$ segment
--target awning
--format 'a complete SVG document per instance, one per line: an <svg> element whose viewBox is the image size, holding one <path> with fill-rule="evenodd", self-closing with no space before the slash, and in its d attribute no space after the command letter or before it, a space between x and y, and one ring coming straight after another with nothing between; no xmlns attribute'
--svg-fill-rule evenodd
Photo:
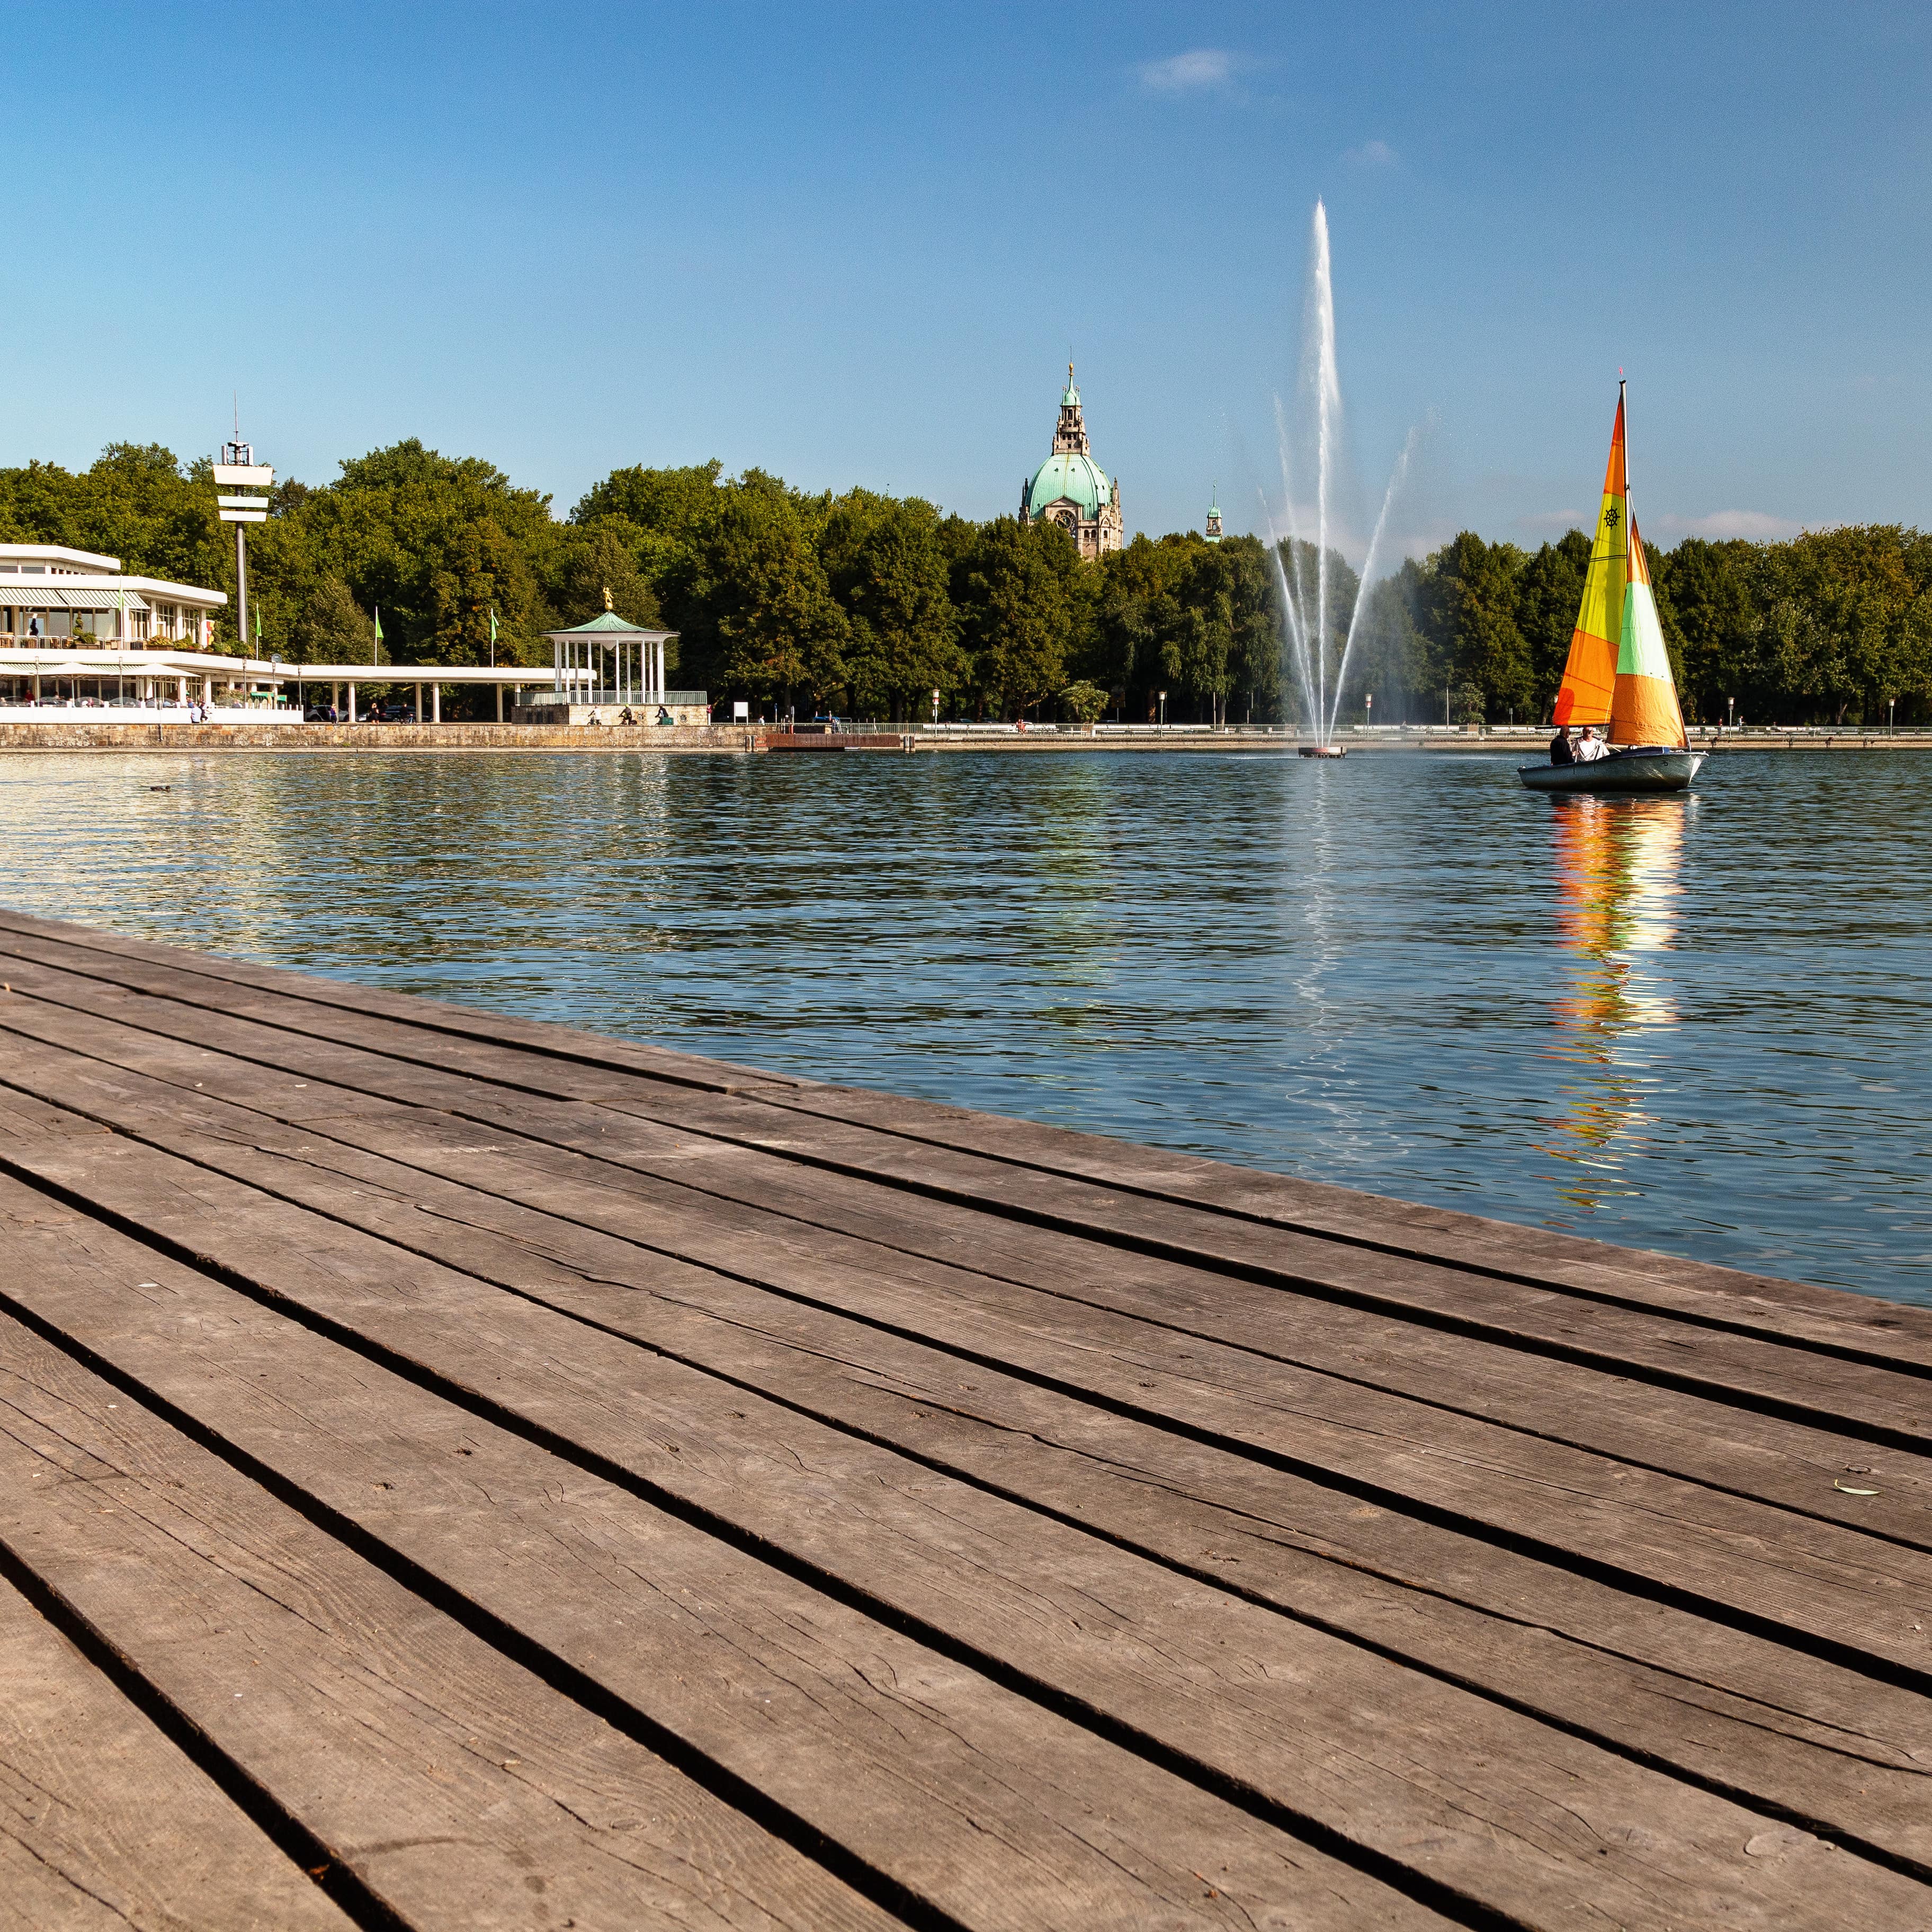
<svg viewBox="0 0 1932 1932"><path fill-rule="evenodd" d="M65 609L91 611L118 610L145 610L151 608L140 593L130 590L62 590L42 580L10 580L0 576L0 606L26 610Z"/></svg>

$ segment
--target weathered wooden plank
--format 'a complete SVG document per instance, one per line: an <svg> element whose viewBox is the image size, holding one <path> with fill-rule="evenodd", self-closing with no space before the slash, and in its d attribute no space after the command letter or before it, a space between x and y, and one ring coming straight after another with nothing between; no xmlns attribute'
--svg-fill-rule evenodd
<svg viewBox="0 0 1932 1932"><path fill-rule="evenodd" d="M790 1170L673 1129L613 1122L609 1109L500 1102L487 1088L323 1044L287 1056L306 1075L362 1082L403 1100L440 1106L526 1141L532 1134L664 1180L828 1231L840 1231L1066 1297L1487 1419L1712 1485L1768 1496L1790 1508L1924 1543L1932 1530L1923 1460L1887 1448L1880 1500L1852 1495L1874 1454L1872 1442L1824 1426L1795 1432L1732 1402L1714 1410L1696 1397L1548 1358L1526 1376L1520 1354L1372 1309L1283 1300L1279 1289L1132 1254L1096 1271L1090 1245L1065 1234L994 1222L957 1208L909 1202L866 1184ZM0 1021L19 1030L174 1078L204 1070L218 1092L260 1108L262 1085L275 1092L278 1117L300 1120L332 1097L307 1082L274 1083L254 1064L168 1060L165 1044L38 1000L0 1004ZM1859 1379L1849 1400L1869 1426L1912 1440L1925 1434L1927 1405L1916 1381L1827 1362L1822 1389L1808 1380L1816 1358L1800 1358L1797 1381L1814 1414L1827 1415L1844 1372ZM205 1030L210 1040L268 1054L284 1049L258 1028L217 1019ZM1782 1364L1759 1342L1717 1337L1718 1348L1753 1351L1750 1375L1775 1382ZM679 1207L678 1200L644 1187L640 1207L655 1218ZM1354 1286L1387 1268L1381 1257L1369 1257L1347 1275ZM1680 1336L1652 1344L1673 1362L1690 1352ZM526 1165L542 1156L527 1144L514 1154ZM130 1011L124 995L110 995L112 1011ZM700 1240L714 1238L701 1218Z"/></svg>
<svg viewBox="0 0 1932 1932"><path fill-rule="evenodd" d="M27 1932L94 1932L134 1927L143 1932L184 1932L214 1925L244 1932L347 1932L351 1923L286 1854L3 1578L0 1580L0 1927Z"/></svg>
<svg viewBox="0 0 1932 1932"><path fill-rule="evenodd" d="M7 1298L35 1304L36 1316L262 1470L325 1522L348 1526L473 1623L614 1700L961 1924L994 1927L1222 1924L1244 1916L1310 1927L1434 1923L1434 1916L1360 1871L652 1505L189 1270L99 1229L87 1235L110 1259L82 1282L57 1263L58 1220L16 1225L35 1245L30 1286ZM1791 1849L1790 1879L1824 1847ZM137 1294L124 1285L133 1264L157 1286Z"/></svg>
<svg viewBox="0 0 1932 1932"><path fill-rule="evenodd" d="M1654 1795L1654 1775L1429 1682L1367 1668L1379 1660L1271 1621L1216 1593L1188 1589L1054 1523L1034 1518L1004 1534L988 1499L914 1468L893 1481L884 1457L797 1422L784 1462L754 1436L720 1418L715 1384L694 1386L681 1407L679 1384L698 1381L660 1361L640 1388L640 1366L620 1358L603 1373L614 1340L581 1329L542 1362L517 1342L530 1312L520 1304L426 1309L422 1280L411 1280L405 1298L447 1342L433 1344L441 1364L503 1402L527 1402L532 1418L640 1468L723 1506L733 1496L766 1505L762 1515L740 1516L770 1544L790 1544L818 1566L866 1565L870 1589L902 1612L970 1636L983 1650L1207 1762L1224 1750L1250 1782L1361 1843L1394 1832L1398 1846L1428 1836L1434 1872L1510 1910L1570 1880L1570 1903L1621 1894L1618 1853L1600 1844L1563 1844L1568 1828L1529 1799L1492 1820L1490 1840L1466 1871L1469 1844L1455 1820L1488 1814L1486 1766L1494 1763L1518 1792L1527 1778L1556 1778L1548 1802L1564 1819L1591 1817L1595 1837L1608 1837L1606 1808L1620 1810L1627 1825L1667 1812L1686 1830L1712 1800L1674 1786L1667 1800ZM1693 1856L1647 1846L1646 1890L1734 1852L1738 1828L1711 1820ZM98 1297L62 1322L101 1323L106 1333L77 1337L123 1358L142 1310L100 1308ZM1423 1817L1433 1778L1458 1793L1448 1817ZM353 1325L397 1342L400 1331L377 1310L354 1313ZM232 1314L223 1352L232 1357L238 1332L268 1318L250 1305ZM945 1545L916 1523L915 1509L951 1526ZM1514 1870L1523 1858L1555 1859L1556 1869ZM314 1418L326 1394L304 1390L302 1412ZM298 1352L279 1334L275 1344L283 1369ZM182 1365L164 1354L153 1373L179 1374Z"/></svg>
<svg viewBox="0 0 1932 1932"><path fill-rule="evenodd" d="M1630 1373L1829 1426L1838 1421L1894 1445L1930 1441L1924 1383L1894 1366L1856 1360L1639 1308L1618 1306L1216 1217L1033 1174L821 1124L802 1138L796 1123L762 1102L690 1094L573 1066L550 1084L580 1100L602 1096L595 1118L526 1090L513 1100L492 1093L490 1079L448 1104L486 1124L508 1125L656 1172L667 1158L690 1176L708 1138L727 1178L715 1184L725 1195L946 1259L974 1253L983 1268L1022 1280L1060 1244L1082 1272L1095 1241L1115 1249L1104 1280L1110 1288L1138 1282L1165 1307L1173 1300L1172 1267L1215 1269L1214 1318L1223 1317L1227 1270L1252 1276L1256 1307L1282 1287L1616 1372ZM372 1060L297 1032L287 1042L218 1016L197 1030L238 1052L405 1098L423 1094L408 1065L433 1070L446 1051L406 1040L407 1028L346 1016L332 1025L382 1036L388 1045ZM530 1060L476 1044L458 1057L504 1074ZM734 1168L726 1148L766 1153L796 1171ZM608 1117L615 1112L663 1128L668 1142L640 1132L627 1144ZM1173 1225L1122 1242L1123 1231L1150 1220ZM926 1197L893 1203L891 1194L909 1190ZM1030 1221L1008 1219L1023 1197Z"/></svg>
<svg viewBox="0 0 1932 1932"><path fill-rule="evenodd" d="M1732 1618L1774 1622L1843 1654L1858 1652L1923 1674L1928 1662L1923 1603L1932 1593L1932 1562L1923 1553L1790 1513L1354 1385L1334 1377L1285 1376L1276 1366L1191 1337L1184 1358L1166 1336L1061 1300L1043 1320L1022 1314L1000 1332L1001 1354L982 1345L972 1352L1051 1374L1063 1385L1268 1455L1308 1472L1329 1472L1384 1508L1414 1502L1456 1513L1461 1526L1484 1529L1592 1567L1612 1562L1664 1588L1726 1607ZM143 1122L140 1103L115 1091L141 1078L62 1059L44 1084L130 1132L182 1136L183 1100ZM26 1150L37 1172L71 1175L74 1153L111 1188L128 1178L125 1153L104 1164L92 1136L56 1138ZM258 1137L197 1145L198 1156L268 1186L268 1152ZM988 1284L979 1281L962 1305L947 1311L955 1336L975 1321L986 1334ZM239 1200L231 1211L234 1236L250 1256L261 1246ZM8 1071L18 1088L40 1049L22 1040ZM302 1189L310 1179L298 1158L289 1184ZM258 1270L273 1256L230 1264Z"/></svg>
<svg viewBox="0 0 1932 1932"><path fill-rule="evenodd" d="M48 942L70 952L180 970L227 987L257 987L316 1006L391 1016L419 1033L443 1036L451 1044L478 1040L562 1062L577 1061L596 1067L621 1066L642 1078L718 1091L783 1089L795 1083L786 1075L544 1022L534 1022L380 988L191 951L71 922L46 920L0 907L0 933Z"/></svg>
<svg viewBox="0 0 1932 1932"><path fill-rule="evenodd" d="M526 1928L536 1899L554 1922L758 1930L808 1922L874 1932L900 1922L710 1792L488 1646L40 1337L0 1315L0 1534L8 1549L252 1784L268 1792L384 1906L412 1928ZM76 1781L115 1778L116 1762L78 1736L68 1771ZM128 1272L76 1244L65 1264ZM110 1783L127 1820L152 1797ZM230 1923L216 1892L188 1924Z"/></svg>
<svg viewBox="0 0 1932 1932"><path fill-rule="evenodd" d="M397 1040L418 1028L499 1048L499 1076L516 1084L543 1082L533 1063L540 1059L633 1071L640 1087L662 1080L706 1090L755 1094L764 1102L941 1150L976 1154L1009 1171L1074 1178L1237 1219L1250 1218L1421 1260L1444 1262L1718 1328L1798 1342L1877 1363L1906 1361L1932 1369L1932 1312L1643 1251L1636 1251L1096 1136L926 1102L766 1074L551 1025L466 1011L382 989L352 986L0 910L0 952L25 942L26 956L65 960L76 970L112 971L111 961L176 976L175 996L194 1000L195 981L212 982L206 998L216 1010L248 1010L237 991L257 988L276 995L280 1024L329 1037L346 1016L392 1020ZM160 984L138 974L124 983Z"/></svg>
<svg viewBox="0 0 1932 1932"><path fill-rule="evenodd" d="M1331 1629L1373 1630L1375 1643L1603 1741L1812 1817L1901 1856L1926 1854L1925 1774L1910 1755L1930 1720L1922 1700L1652 1605L1634 1604L1589 1580L1568 1577L1507 1552L1467 1546L1423 1523L1387 1522L1376 1561L1384 1573L1426 1584L1408 1596L1364 1587L1363 1534L1352 1499L1236 1468L1203 1482L1215 1452L1075 1406L1039 1388L692 1268L677 1268L560 1214L595 1215L610 1204L603 1190L549 1177L543 1197L556 1214L520 1208L360 1153L304 1136L318 1205L352 1190L357 1222L418 1253L431 1254L749 1386L783 1390L788 1406L816 1398L818 1415L932 1460L938 1450L964 1457L964 1469L1203 1577L1220 1576ZM1483 1600L1506 1621L1454 1615L1441 1598L1474 1566L1514 1576L1515 1588ZM1346 1564L1287 1561L1273 1537L1308 1534L1311 1515L1326 1509L1325 1552L1353 1538ZM682 1427L681 1474L704 1471L703 1432L658 1406L653 1425ZM1186 1484L1225 1492L1231 1477L1241 1488L1214 1510L1184 1514L1178 1506ZM1048 1442L1067 1438L1073 1471L1036 1472ZM781 1330L798 1338L785 1353L748 1345L748 1336ZM1001 1404L996 1426L974 1428L959 1409ZM788 1416L778 1413L764 1454L786 1455ZM1624 1663L1614 1648L1665 1660L1671 1676ZM890 1379L887 1388L838 1372L848 1361ZM1432 1570L1418 1542L1448 1544L1451 1554ZM710 1506L730 1508L734 1495L686 1490ZM199 1096L184 1103L184 1121L214 1109ZM499 1186L501 1154L475 1154ZM718 1307L722 1320L701 1320L693 1304ZM373 1122L358 1112L347 1124L365 1135ZM699 1418L717 1398L700 1389ZM657 1290L648 1300L617 1285ZM1566 1626L1570 1641L1545 1642Z"/></svg>
<svg viewBox="0 0 1932 1932"><path fill-rule="evenodd" d="M1932 1311L1646 1250L1631 1250L1527 1224L1508 1222L1307 1179L915 1099L826 1084L800 1082L788 1090L758 1090L769 1104L1058 1178L1083 1180L1236 1220L1250 1220L1411 1258L1478 1269L1504 1279L1579 1292L1591 1298L1839 1351L1886 1364L1904 1359L1932 1367Z"/></svg>
<svg viewBox="0 0 1932 1932"><path fill-rule="evenodd" d="M926 1243L914 1252L941 1252L947 1237L970 1225L988 1270L1014 1274L1060 1240L1112 1250L1106 1278L1169 1281L1163 1262L1215 1276L1216 1309L1233 1280L1322 1298L1560 1360L1566 1360L1803 1420L1843 1420L1903 1442L1932 1442L1928 1382L1907 1360L1854 1360L1794 1342L1679 1318L1674 1312L1584 1298L1563 1286L1546 1286L1178 1206L1075 1179L1017 1171L964 1155L883 1139L870 1130L818 1125L808 1134L770 1125L774 1114L800 1112L732 1096L656 1096L602 1101L599 1111L628 1112L683 1138L698 1133L812 1166L793 1184L825 1224L854 1228L880 1223L887 1210L842 1191L842 1181L874 1182L906 1191L896 1240Z"/></svg>

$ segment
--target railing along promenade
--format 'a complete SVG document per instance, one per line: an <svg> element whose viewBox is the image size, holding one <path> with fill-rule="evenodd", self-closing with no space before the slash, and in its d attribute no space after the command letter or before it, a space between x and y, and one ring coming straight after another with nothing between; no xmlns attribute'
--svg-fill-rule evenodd
<svg viewBox="0 0 1932 1932"><path fill-rule="evenodd" d="M857 750L922 753L974 749L1017 752L1204 751L1282 753L1316 742L1312 732L1280 725L1118 723L1019 725L995 722L922 723L851 721L788 726L782 723L520 724L453 721L436 723L305 724L285 710L266 706L223 707L201 722L182 706L42 704L0 718L0 750L118 749L352 750L580 749L727 753ZM1692 745L1717 756L1771 752L1932 751L1932 728L1806 725L1693 729ZM1342 726L1333 737L1352 753L1424 753L1534 757L1550 735L1548 726Z"/></svg>

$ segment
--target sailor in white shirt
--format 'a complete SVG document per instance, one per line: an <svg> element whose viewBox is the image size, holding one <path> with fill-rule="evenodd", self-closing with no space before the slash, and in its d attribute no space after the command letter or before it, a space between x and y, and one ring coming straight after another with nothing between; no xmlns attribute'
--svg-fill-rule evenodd
<svg viewBox="0 0 1932 1932"><path fill-rule="evenodd" d="M1590 762L1600 760L1609 755L1610 748L1606 742L1596 736L1594 727L1586 725L1573 749L1574 760L1576 762Z"/></svg>

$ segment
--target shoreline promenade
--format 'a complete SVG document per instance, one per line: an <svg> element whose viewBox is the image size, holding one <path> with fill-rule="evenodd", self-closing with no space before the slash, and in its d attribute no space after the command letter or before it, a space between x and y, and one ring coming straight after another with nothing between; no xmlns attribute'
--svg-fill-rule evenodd
<svg viewBox="0 0 1932 1932"><path fill-rule="evenodd" d="M1932 1922L1932 1312L931 1103L807 1080L0 912L0 1891L23 1924L446 1928L640 1925L1079 1932L1088 1928L1741 1928L1799 1932Z"/></svg>
<svg viewBox="0 0 1932 1932"><path fill-rule="evenodd" d="M98 713L77 709L28 723L0 723L0 753L43 751L616 751L722 754L848 751L920 754L946 752L1292 753L1316 741L1312 734L1267 727L1126 726L1030 728L1022 733L1010 725L862 725L831 734L764 725L526 725L459 722L424 724L316 724L269 719L257 723L101 721ZM1692 748L1714 756L1801 751L1892 752L1932 752L1932 730L1812 726L1690 733ZM1430 727L1362 732L1344 727L1334 737L1351 754L1508 754L1529 761L1542 755L1550 734L1546 728L1499 728L1484 731Z"/></svg>

